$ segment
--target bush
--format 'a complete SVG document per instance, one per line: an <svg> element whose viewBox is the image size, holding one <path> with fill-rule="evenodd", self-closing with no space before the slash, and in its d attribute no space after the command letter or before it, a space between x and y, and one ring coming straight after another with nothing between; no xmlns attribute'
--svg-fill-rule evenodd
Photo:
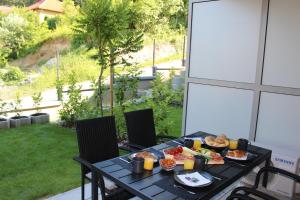
<svg viewBox="0 0 300 200"><path fill-rule="evenodd" d="M7 112L10 108L11 105L5 102L1 99L0 100L0 119L3 118L7 117Z"/></svg>
<svg viewBox="0 0 300 200"><path fill-rule="evenodd" d="M7 47L6 49L3 44L0 44L0 68L4 68L8 65L8 61L7 58L10 53L10 51Z"/></svg>
<svg viewBox="0 0 300 200"><path fill-rule="evenodd" d="M37 113L41 113L39 112L41 111L39 107L40 107L42 99L43 99L42 94L41 92L37 92L39 93L35 93L32 95L32 99L34 103L34 108L36 109Z"/></svg>
<svg viewBox="0 0 300 200"><path fill-rule="evenodd" d="M55 30L56 29L60 19L57 17L50 17L52 18L48 18L47 21L48 29L51 30Z"/></svg>
<svg viewBox="0 0 300 200"><path fill-rule="evenodd" d="M22 48L25 46L27 40L31 40L32 38L32 30L30 29L28 21L22 17L14 13L12 13L0 20L0 41L2 41L4 46L5 47L11 50L11 52L10 57L14 59L17 58L20 50Z"/></svg>
<svg viewBox="0 0 300 200"><path fill-rule="evenodd" d="M24 77L24 73L17 67L9 67L7 72L5 72L2 76L3 81L8 82L12 82L21 81Z"/></svg>
<svg viewBox="0 0 300 200"><path fill-rule="evenodd" d="M174 97L175 93L172 87L172 77L173 77L172 73L169 80L165 82L162 76L159 72L152 84L152 96L149 98L147 98L147 103L153 108L154 112L155 123L157 127L157 130L158 134L164 135L168 135L173 124L172 122L167 122L166 120L170 111L168 109L171 104Z"/></svg>
<svg viewBox="0 0 300 200"><path fill-rule="evenodd" d="M75 125L75 121L79 119L86 118L90 111L92 110L90 105L87 99L82 97L80 89L82 88L76 86L76 84L75 73L73 72L69 77L69 85L70 83L68 95L68 100L67 102L63 102L63 107L59 112L60 117L63 122L63 125L67 127L72 127Z"/></svg>
<svg viewBox="0 0 300 200"><path fill-rule="evenodd" d="M114 84L115 101L121 108L123 112L126 108L124 103L128 100L137 97L137 92L139 79L138 76L141 73L136 66L127 66L127 70L126 72L122 71L122 73L117 73L115 77Z"/></svg>

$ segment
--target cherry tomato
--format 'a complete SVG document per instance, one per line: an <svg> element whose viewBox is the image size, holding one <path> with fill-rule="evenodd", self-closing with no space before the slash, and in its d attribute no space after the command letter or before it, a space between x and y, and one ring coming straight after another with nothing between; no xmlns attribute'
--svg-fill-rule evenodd
<svg viewBox="0 0 300 200"><path fill-rule="evenodd" d="M180 145L178 148L178 152L181 153L183 152L183 149Z"/></svg>

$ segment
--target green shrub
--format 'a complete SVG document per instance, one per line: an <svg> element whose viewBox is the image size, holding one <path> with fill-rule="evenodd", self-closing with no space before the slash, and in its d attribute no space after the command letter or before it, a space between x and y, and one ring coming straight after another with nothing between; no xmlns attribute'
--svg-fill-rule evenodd
<svg viewBox="0 0 300 200"><path fill-rule="evenodd" d="M10 57L14 59L17 58L19 53L20 49L24 48L27 40L31 40L32 38L32 31L30 28L28 21L22 17L14 13L12 13L0 20L0 41L2 41L5 47L6 47L11 50L11 52Z"/></svg>
<svg viewBox="0 0 300 200"><path fill-rule="evenodd" d="M60 19L57 17L50 17L52 18L48 18L47 21L48 29L51 30L55 30L56 29Z"/></svg>
<svg viewBox="0 0 300 200"><path fill-rule="evenodd" d="M3 46L5 45L1 44L0 45L0 68L4 68L8 65L8 61L7 58L10 53L10 49L9 49Z"/></svg>
<svg viewBox="0 0 300 200"><path fill-rule="evenodd" d="M22 103L22 98L21 100L20 95L18 92L16 95L16 99L14 99L14 100L11 104L11 105L13 109L16 113L16 116L21 116L22 112L23 111L20 111Z"/></svg>
<svg viewBox="0 0 300 200"><path fill-rule="evenodd" d="M117 73L115 77L114 84L114 90L116 103L121 107L122 111L124 111L126 107L125 106L125 101L136 97L137 95L138 84L139 80L138 75L141 73L136 66L128 66L126 72L122 71L122 73Z"/></svg>
<svg viewBox="0 0 300 200"><path fill-rule="evenodd" d="M75 72L71 72L73 73L69 76L69 83L68 100L65 102L63 102L63 107L59 112L60 117L63 122L63 125L67 127L72 127L75 125L75 121L79 119L86 118L90 111L92 110L87 98L83 98L81 94L81 88L76 86L76 82Z"/></svg>
<svg viewBox="0 0 300 200"><path fill-rule="evenodd" d="M154 112L155 123L157 127L157 133L163 135L169 135L170 133L171 127L173 126L172 122L170 122L166 123L166 119L168 118L169 111L168 109L171 104L175 94L173 89L172 88L172 75L173 77L172 73L168 81L164 81L162 75L158 72L157 75L155 79L152 83L152 96L148 98L147 99L147 104L153 108Z"/></svg>
<svg viewBox="0 0 300 200"><path fill-rule="evenodd" d="M0 99L0 119L3 118L7 117L7 112L10 108L11 104L8 103L3 101L4 100Z"/></svg>
<svg viewBox="0 0 300 200"><path fill-rule="evenodd" d="M41 110L40 109L41 102L43 98L42 97L42 93L40 92L36 93L35 92L32 96L32 99L34 103L34 108L36 109L37 113L40 113Z"/></svg>
<svg viewBox="0 0 300 200"><path fill-rule="evenodd" d="M6 72L2 75L2 79L6 82L14 82L21 81L24 77L25 76L23 72L17 67L9 67L7 72Z"/></svg>

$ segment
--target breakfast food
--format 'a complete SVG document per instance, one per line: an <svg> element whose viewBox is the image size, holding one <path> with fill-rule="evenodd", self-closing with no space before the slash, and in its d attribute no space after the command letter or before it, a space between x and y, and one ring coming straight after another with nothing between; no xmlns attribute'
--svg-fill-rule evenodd
<svg viewBox="0 0 300 200"><path fill-rule="evenodd" d="M135 156L136 157L144 158L149 157L154 159L155 161L156 159L156 158L152 153L147 151L143 151L143 152L136 153Z"/></svg>
<svg viewBox="0 0 300 200"><path fill-rule="evenodd" d="M246 152L244 151L238 150L234 150L232 151L228 151L226 156L238 158L241 158L246 156Z"/></svg>
<svg viewBox="0 0 300 200"><path fill-rule="evenodd" d="M183 147L179 146L177 147L172 148L168 149L165 149L164 152L166 154L173 155L174 156L183 152Z"/></svg>
<svg viewBox="0 0 300 200"><path fill-rule="evenodd" d="M183 164L184 160L189 159L194 159L193 155L191 153L184 151L183 150L184 147L178 146L179 147L169 148L171 149L166 149L163 151L166 158L170 158L175 160L176 162L176 164Z"/></svg>
<svg viewBox="0 0 300 200"><path fill-rule="evenodd" d="M224 160L223 158L220 154L213 151L205 148L201 148L200 150L196 151L186 148L188 147L183 147L183 152L188 152L193 155L201 155L205 157L208 161L207 164L224 164Z"/></svg>
<svg viewBox="0 0 300 200"><path fill-rule="evenodd" d="M205 137L205 143L210 146L215 147L227 147L229 144L229 142L226 136L227 135L222 134L222 135L216 137L212 136L209 136Z"/></svg>
<svg viewBox="0 0 300 200"><path fill-rule="evenodd" d="M167 159L162 159L159 161L160 165L163 169L168 170L168 171L173 169L176 165L176 161L173 159L165 158Z"/></svg>
<svg viewBox="0 0 300 200"><path fill-rule="evenodd" d="M220 164L224 164L224 160L222 156L218 153L214 152L211 151L209 154L209 155L211 159L207 161L209 162L206 164L213 165Z"/></svg>

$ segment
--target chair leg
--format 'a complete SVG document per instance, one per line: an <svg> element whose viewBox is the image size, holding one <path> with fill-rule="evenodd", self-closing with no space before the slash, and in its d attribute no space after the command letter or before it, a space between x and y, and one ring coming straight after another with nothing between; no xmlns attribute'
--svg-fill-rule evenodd
<svg viewBox="0 0 300 200"><path fill-rule="evenodd" d="M83 173L81 176L81 199L84 200L85 198L85 178Z"/></svg>

